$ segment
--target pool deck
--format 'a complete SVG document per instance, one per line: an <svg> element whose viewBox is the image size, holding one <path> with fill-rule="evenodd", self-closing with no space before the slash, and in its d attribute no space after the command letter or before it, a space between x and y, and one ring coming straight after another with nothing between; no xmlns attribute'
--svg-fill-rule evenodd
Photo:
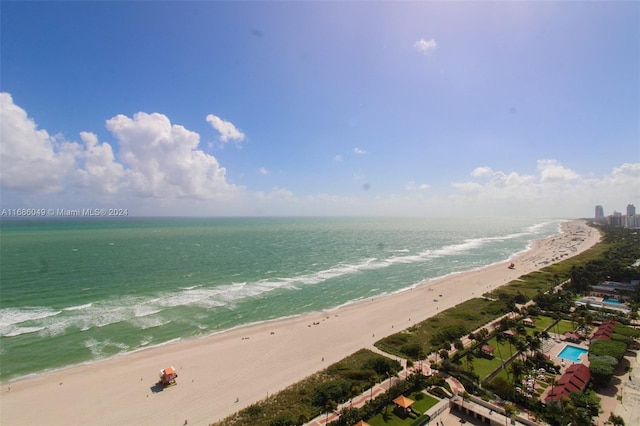
<svg viewBox="0 0 640 426"><path fill-rule="evenodd" d="M563 371L574 363L574 362L557 357L566 345L574 346L588 351L588 345L581 343L575 343L562 340L560 336L556 336L555 334L551 334L553 338L547 339L543 342L543 352L550 357L553 362L561 367L560 375L565 372ZM580 356L581 363L588 367L589 365L588 354L585 353Z"/></svg>
<svg viewBox="0 0 640 426"><path fill-rule="evenodd" d="M560 360L560 364L565 363L582 363L589 367L588 352L588 348L583 345L578 344L574 343L566 343L560 346L560 349L556 356L556 358ZM562 357L560 355L568 346L572 346L572 347L580 349L587 352L581 353L578 357L578 361L577 361Z"/></svg>
<svg viewBox="0 0 640 426"><path fill-rule="evenodd" d="M595 308L603 308L624 313L627 314L631 312L629 306L624 303L620 302L611 302L601 297L591 296L587 296L575 301L576 306L577 305L587 306L589 304Z"/></svg>

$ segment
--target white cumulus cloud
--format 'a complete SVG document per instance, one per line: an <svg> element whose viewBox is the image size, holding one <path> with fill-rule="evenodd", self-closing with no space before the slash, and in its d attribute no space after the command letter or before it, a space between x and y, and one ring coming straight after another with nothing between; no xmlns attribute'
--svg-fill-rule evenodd
<svg viewBox="0 0 640 426"><path fill-rule="evenodd" d="M540 180L543 182L558 182L569 181L577 179L579 175L573 171L564 167L555 160L539 160L537 164L538 171L540 172Z"/></svg>
<svg viewBox="0 0 640 426"><path fill-rule="evenodd" d="M85 146L81 156L84 160L84 167L80 168L75 172L80 185L89 188L94 192L106 194L115 194L124 186L126 173L122 164L118 163L113 152L111 145L107 143L98 144L98 137L94 133L86 132L81 132L80 136Z"/></svg>
<svg viewBox="0 0 640 426"><path fill-rule="evenodd" d="M46 130L39 129L33 119L29 118L25 110L14 104L11 94L5 93L0 93L0 133L1 137L0 150L0 184L3 188L44 193L60 191L64 186L66 177L74 170L78 153L81 148L77 143L63 141L58 138L50 136Z"/></svg>
<svg viewBox="0 0 640 426"><path fill-rule="evenodd" d="M226 182L226 170L218 164L216 158L197 148L201 139L198 134L178 125L172 124L167 116L158 113L148 114L140 111L131 118L124 115L117 115L106 122L106 126L116 138L116 144L100 143L96 134L89 132L80 132L81 143L66 141L60 136L52 137L45 129L39 129L33 119L29 118L25 110L14 104L11 94L0 92L0 131L3 139L0 145L0 186L4 189L16 190L25 193L75 193L79 196L95 197L101 195L109 195L163 198L226 199L245 189Z"/></svg>
<svg viewBox="0 0 640 426"><path fill-rule="evenodd" d="M212 114L206 115L206 121L216 130L220 133L220 140L223 142L227 142L232 141L241 142L245 140L245 135L238 129L237 129L233 123L224 120L219 117Z"/></svg>
<svg viewBox="0 0 640 426"><path fill-rule="evenodd" d="M430 55L435 51L437 47L437 42L433 39L428 40L422 39L420 39L414 43L414 48L419 52L425 55Z"/></svg>
<svg viewBox="0 0 640 426"><path fill-rule="evenodd" d="M131 189L136 195L148 197L191 197L201 199L209 199L226 196L238 188L227 183L225 178L226 170L218 164L216 158L198 149L200 139L198 134L178 125L171 124L169 118L162 114L157 113L149 114L140 111L131 118L123 115L119 115L107 121L106 126L118 140L121 160L127 168L127 180Z"/></svg>

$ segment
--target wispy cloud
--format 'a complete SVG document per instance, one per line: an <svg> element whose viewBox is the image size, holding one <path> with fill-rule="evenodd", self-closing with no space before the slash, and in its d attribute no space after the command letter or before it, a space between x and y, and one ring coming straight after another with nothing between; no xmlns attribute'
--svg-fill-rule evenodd
<svg viewBox="0 0 640 426"><path fill-rule="evenodd" d="M491 175L493 172L491 168L490 167L482 166L484 167L479 167L475 168L471 174L471 176L476 177L482 177Z"/></svg>
<svg viewBox="0 0 640 426"><path fill-rule="evenodd" d="M241 142L245 139L245 135L232 123L212 114L206 116L206 121L210 123L211 126L220 133L220 140L223 142L235 141L236 142Z"/></svg>
<svg viewBox="0 0 640 426"><path fill-rule="evenodd" d="M413 46L419 52L425 55L430 55L435 51L437 47L437 42L433 39L427 40L423 39L419 39L421 40L416 41Z"/></svg>
<svg viewBox="0 0 640 426"><path fill-rule="evenodd" d="M362 155L367 154L367 151L364 150L357 147L355 149L354 147L353 153L357 154L358 155Z"/></svg>
<svg viewBox="0 0 640 426"><path fill-rule="evenodd" d="M269 172L265 167L261 167L260 169L259 167L259 173L263 175L268 175L269 173Z"/></svg>
<svg viewBox="0 0 640 426"><path fill-rule="evenodd" d="M408 191L423 191L427 190L431 188L431 185L425 183L419 184L418 184L414 181L410 181L405 185L405 189Z"/></svg>

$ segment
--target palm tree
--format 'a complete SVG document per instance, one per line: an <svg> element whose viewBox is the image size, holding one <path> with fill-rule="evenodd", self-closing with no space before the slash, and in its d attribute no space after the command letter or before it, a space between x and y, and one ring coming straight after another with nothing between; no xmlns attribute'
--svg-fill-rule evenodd
<svg viewBox="0 0 640 426"><path fill-rule="evenodd" d="M487 329L486 328L482 328L475 334L475 338L478 343L479 346L486 344L489 333Z"/></svg>
<svg viewBox="0 0 640 426"><path fill-rule="evenodd" d="M556 330L555 333L558 337L559 335L559 324L561 317L562 316L558 313L556 311L553 315L554 322L553 327Z"/></svg>
<svg viewBox="0 0 640 426"><path fill-rule="evenodd" d="M509 356L510 358L513 354L512 345L512 341L514 338L514 336L510 333L506 333L506 331L505 330L505 335L504 333L503 337L506 336L506 339L508 342L510 350L509 352ZM511 331L509 330L507 330L507 331Z"/></svg>
<svg viewBox="0 0 640 426"><path fill-rule="evenodd" d="M509 373L507 369L505 367L504 359L501 353L501 345L505 338L504 334L502 332L498 332L495 336L496 337L497 345L496 345L498 350L502 365L502 367L505 371L507 375L507 379L509 379Z"/></svg>
<svg viewBox="0 0 640 426"><path fill-rule="evenodd" d="M334 401L330 399L326 402L325 406L326 414L326 418L325 423L329 422L328 421L328 417L331 412L337 408L338 404Z"/></svg>
<svg viewBox="0 0 640 426"><path fill-rule="evenodd" d="M474 357L474 356L471 350L467 351L467 352L465 357L467 362L467 370L471 372L473 372L474 369L472 361L473 361Z"/></svg>
<svg viewBox="0 0 640 426"><path fill-rule="evenodd" d="M516 349L519 353L524 354L525 360L525 362L528 358L527 353L528 345L526 340L519 336L520 337L516 338L515 343Z"/></svg>
<svg viewBox="0 0 640 426"><path fill-rule="evenodd" d="M517 411L514 405L512 404L506 403L504 407L505 413L505 426L507 426L509 421L516 412Z"/></svg>
<svg viewBox="0 0 640 426"><path fill-rule="evenodd" d="M511 368L513 375L513 382L514 388L521 385L521 377L524 371L525 371L525 367L524 366L520 361L514 360L511 364Z"/></svg>
<svg viewBox="0 0 640 426"><path fill-rule="evenodd" d="M530 345L530 349L534 357L536 353L541 351L542 347L543 333L538 331L535 331L531 340Z"/></svg>
<svg viewBox="0 0 640 426"><path fill-rule="evenodd" d="M370 400L373 400L373 393L374 387L376 383L376 379L373 376L369 378L370 392L371 390Z"/></svg>

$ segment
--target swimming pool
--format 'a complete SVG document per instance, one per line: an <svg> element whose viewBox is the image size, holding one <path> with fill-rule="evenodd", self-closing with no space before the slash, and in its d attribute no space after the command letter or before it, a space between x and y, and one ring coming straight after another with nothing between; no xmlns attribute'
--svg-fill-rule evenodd
<svg viewBox="0 0 640 426"><path fill-rule="evenodd" d="M623 303L615 299L604 299L603 301L604 303L620 305Z"/></svg>
<svg viewBox="0 0 640 426"><path fill-rule="evenodd" d="M560 352L557 357L563 359L577 363L582 363L580 356L588 353L588 350L575 346L570 345L566 345Z"/></svg>

